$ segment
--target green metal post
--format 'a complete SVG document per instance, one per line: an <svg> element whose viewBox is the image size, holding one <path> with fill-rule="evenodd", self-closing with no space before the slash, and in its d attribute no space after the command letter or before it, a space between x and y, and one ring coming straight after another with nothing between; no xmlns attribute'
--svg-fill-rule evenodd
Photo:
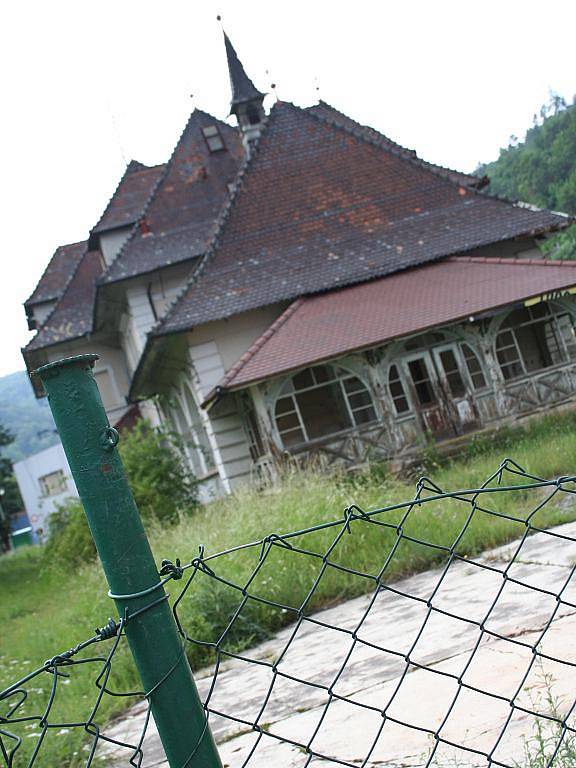
<svg viewBox="0 0 576 768"><path fill-rule="evenodd" d="M68 358L43 366L36 373L42 380L62 442L110 588L115 600L120 617L133 614L149 605L154 604L126 624L126 635L145 690L149 695L153 715L171 768L221 768L221 764L176 626L162 586L147 538L116 447L118 433L110 427L92 371L97 355L82 355ZM147 594L131 599L120 597L140 592Z"/></svg>

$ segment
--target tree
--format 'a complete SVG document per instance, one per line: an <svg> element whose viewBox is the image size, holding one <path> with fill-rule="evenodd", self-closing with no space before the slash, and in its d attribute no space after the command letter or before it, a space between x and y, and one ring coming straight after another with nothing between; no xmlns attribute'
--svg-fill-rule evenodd
<svg viewBox="0 0 576 768"><path fill-rule="evenodd" d="M12 516L23 509L23 504L15 477L13 472L12 463L8 458L3 455L3 449L12 444L14 436L0 424L0 552L6 552L10 547L10 520Z"/></svg>
<svg viewBox="0 0 576 768"><path fill-rule="evenodd" d="M549 102L540 109L540 117L535 116L534 124L527 132L524 141L511 140L507 148L501 150L497 161L477 168L480 174L489 176L491 192L516 200L521 200L545 208L576 215L576 97L572 105L568 106L563 98L556 94L551 94ZM576 258L576 228L572 227L546 242L544 250L552 258Z"/></svg>

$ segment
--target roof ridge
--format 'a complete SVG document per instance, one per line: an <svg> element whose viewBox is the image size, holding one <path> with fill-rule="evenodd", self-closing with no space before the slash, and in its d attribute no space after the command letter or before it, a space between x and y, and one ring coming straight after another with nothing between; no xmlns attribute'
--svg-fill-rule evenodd
<svg viewBox="0 0 576 768"><path fill-rule="evenodd" d="M462 188L461 184L449 177L450 172L463 173L427 162L417 156L404 156L393 147L383 147L376 141L366 136L360 131L356 131L327 118L312 112L308 112L314 119L323 122L354 136L367 143L376 146L429 172L457 187ZM478 187L473 186L465 188L472 193L482 197L497 200L517 208L529 209L535 211L542 211L551 212L546 208L539 208L523 201L511 199L501 195L495 194ZM553 212L568 219L572 218L568 214L561 212ZM348 118L360 126L353 118ZM330 104L323 103L333 109Z"/></svg>
<svg viewBox="0 0 576 768"><path fill-rule="evenodd" d="M310 115L314 119L343 131L366 143L377 147L382 150L409 162L457 187L462 187L463 185L451 178L450 173L456 173L472 177L472 175L432 163L422 159L417 155L416 151L402 146L371 126L365 126L336 109L326 102L320 102L357 125L359 129L353 129L330 118L293 105L290 105ZM384 146L376 140L364 134L362 128L372 130L394 146ZM465 187L474 192L479 191L475 186Z"/></svg>
<svg viewBox="0 0 576 768"><path fill-rule="evenodd" d="M302 296L293 301L253 343L240 357L228 371L217 386L208 394L201 405L208 403L219 390L224 389L229 381L236 376L239 372L249 361L287 321L306 300L306 297Z"/></svg>
<svg viewBox="0 0 576 768"><path fill-rule="evenodd" d="M544 266L559 266L576 267L576 260L560 259L556 260L543 258L539 259L534 258L512 257L495 257L469 256L448 256L447 260L455 263L464 261L470 263L504 264Z"/></svg>
<svg viewBox="0 0 576 768"><path fill-rule="evenodd" d="M242 183L246 174L253 165L260 152L261 139L267 132L277 106L281 102L276 102L262 122L262 130L257 140L252 143L250 154L244 161L238 172L231 188L229 197L219 213L211 240L197 267L192 273L187 281L168 306L163 316L149 331L149 335L163 335L158 333L163 325L179 302L192 285L199 279L214 254L219 242L219 238L236 200L242 188Z"/></svg>
<svg viewBox="0 0 576 768"><path fill-rule="evenodd" d="M130 160L126 165L120 178L101 215L96 223L89 231L88 241L91 237L93 232L96 230L110 208L113 201L122 183L128 176L140 172L145 169L149 169L150 167L135 160ZM135 170L130 170L130 167L134 162L143 167Z"/></svg>

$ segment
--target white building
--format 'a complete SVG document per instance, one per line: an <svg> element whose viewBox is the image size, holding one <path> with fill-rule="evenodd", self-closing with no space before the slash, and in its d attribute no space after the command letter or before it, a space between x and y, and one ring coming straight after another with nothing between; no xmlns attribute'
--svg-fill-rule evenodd
<svg viewBox="0 0 576 768"><path fill-rule="evenodd" d="M57 506L70 497L78 497L78 495L62 445L59 443L14 464L13 467L20 491L32 529L34 542L38 542L43 540L48 531L49 517L56 510Z"/></svg>

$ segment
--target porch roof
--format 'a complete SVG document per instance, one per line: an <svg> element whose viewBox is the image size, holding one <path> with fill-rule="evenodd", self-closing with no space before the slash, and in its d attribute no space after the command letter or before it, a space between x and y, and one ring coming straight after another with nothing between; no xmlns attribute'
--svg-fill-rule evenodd
<svg viewBox="0 0 576 768"><path fill-rule="evenodd" d="M224 391L240 389L250 384L316 363L470 317L500 307L561 292L576 286L576 261L559 261L505 258L469 257L451 257L440 262L409 270L371 282L315 296L299 298L262 334L230 370L208 397L206 403Z"/></svg>

